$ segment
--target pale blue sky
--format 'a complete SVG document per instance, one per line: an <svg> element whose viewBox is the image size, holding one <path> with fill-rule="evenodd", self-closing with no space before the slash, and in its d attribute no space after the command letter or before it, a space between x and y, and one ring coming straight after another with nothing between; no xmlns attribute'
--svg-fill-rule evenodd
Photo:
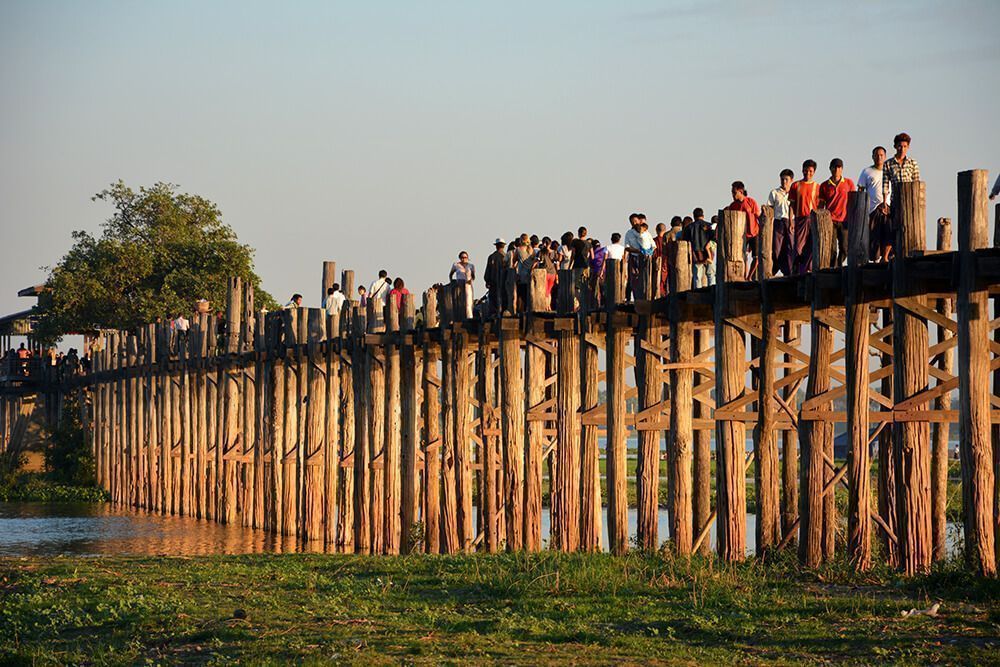
<svg viewBox="0 0 1000 667"><path fill-rule="evenodd" d="M256 263L266 287L281 301L297 290L317 306L322 259L333 259L366 282L383 266L417 292L443 279L460 248L482 265L494 237L523 231L556 234L583 224L604 241L632 210L644 210L655 223L700 205L711 211L727 203L729 182L743 178L754 196L763 200L780 170L812 156L823 166L835 155L844 159L851 179L866 165L871 147L907 130L928 187L928 218L955 214L955 172L969 168L1000 169L1000 2L733 3L723 2L381 3L288 2L0 2L0 313L31 305L15 291L45 278L39 267L54 263L69 246L72 229L96 230L110 210L89 197L119 177L134 186L165 180L216 201L241 239L257 248Z"/></svg>

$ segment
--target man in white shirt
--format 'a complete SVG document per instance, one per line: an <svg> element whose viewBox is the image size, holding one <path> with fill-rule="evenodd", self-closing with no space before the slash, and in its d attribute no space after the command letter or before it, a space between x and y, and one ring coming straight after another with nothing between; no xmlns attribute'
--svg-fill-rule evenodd
<svg viewBox="0 0 1000 667"><path fill-rule="evenodd" d="M789 169L783 169L780 173L780 186L770 191L766 204L774 209L772 252L773 269L776 273L779 271L786 276L792 275L792 263L793 255L792 246L791 207L789 199L789 191L794 178L794 172Z"/></svg>
<svg viewBox="0 0 1000 667"><path fill-rule="evenodd" d="M858 191L865 191L868 196L870 261L877 261L887 259L888 249L892 244L890 220L888 214L892 196L891 183L886 184L883 172L883 167L886 157L886 148L877 145L872 152L873 165L864 168L858 178L857 187Z"/></svg>
<svg viewBox="0 0 1000 667"><path fill-rule="evenodd" d="M642 252L642 245L640 224L645 221L645 215L641 213L633 213L629 216L630 228L626 233L624 240L625 251L628 257L628 263L626 287L626 300L630 300L633 293L638 284L639 275L639 258Z"/></svg>
<svg viewBox="0 0 1000 667"><path fill-rule="evenodd" d="M381 314L391 287L388 277L387 270L380 270L378 278L371 283L367 295L368 301L375 301L376 311L377 314Z"/></svg>
<svg viewBox="0 0 1000 667"><path fill-rule="evenodd" d="M625 255L625 248L621 241L622 237L620 233L616 232L611 235L611 242L607 247L607 252L606 259L619 261L623 259Z"/></svg>
<svg viewBox="0 0 1000 667"><path fill-rule="evenodd" d="M186 350L190 325L188 320L181 312L172 323L172 327L175 333L175 350L179 355L182 344Z"/></svg>
<svg viewBox="0 0 1000 667"><path fill-rule="evenodd" d="M334 283L331 288L328 288L327 295L324 300L323 306L328 316L339 316L342 306L346 299L345 295L341 292L339 284Z"/></svg>

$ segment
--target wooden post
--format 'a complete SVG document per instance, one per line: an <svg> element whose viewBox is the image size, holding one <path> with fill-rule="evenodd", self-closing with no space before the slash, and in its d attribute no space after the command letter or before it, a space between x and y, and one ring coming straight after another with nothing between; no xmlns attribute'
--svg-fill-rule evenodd
<svg viewBox="0 0 1000 667"><path fill-rule="evenodd" d="M617 313L618 304L624 302L625 280L625 263L619 260L607 260L605 285L606 327L606 406L607 414L606 471L608 494L608 526L609 548L613 554L625 554L628 548L627 439L626 423L627 417L627 407L625 399L625 350L629 330L621 325L622 316Z"/></svg>
<svg viewBox="0 0 1000 667"><path fill-rule="evenodd" d="M223 430L221 479L222 497L222 506L221 521L228 524L235 523L237 516L238 480L238 463L241 453L240 441L242 436L240 428L241 396L241 381L234 357L239 351L239 334L242 316L242 283L238 277L230 278L227 294L226 325L226 338L223 342L226 352L223 393L224 421L220 424Z"/></svg>
<svg viewBox="0 0 1000 667"><path fill-rule="evenodd" d="M777 441L775 391L775 361L774 342L777 337L777 326L768 281L773 275L773 224L774 212L771 206L763 206L760 231L756 239L758 250L758 277L761 293L761 337L758 344L759 356L758 391L758 419L753 438L755 450L755 498L757 509L755 538L757 555L762 556L781 541L782 534L780 522L780 500Z"/></svg>
<svg viewBox="0 0 1000 667"><path fill-rule="evenodd" d="M255 501L255 449L257 441L257 417L255 401L256 393L256 371L252 357L255 323L253 284L248 282L243 286L242 299L242 310L238 349L240 356L236 362L240 377L242 402L240 415L241 451L237 477L239 492L239 509L243 526L253 527L253 509Z"/></svg>
<svg viewBox="0 0 1000 667"><path fill-rule="evenodd" d="M826 514L826 471L825 457L829 443L832 448L832 426L825 418L807 414L804 408L799 415L799 436L802 448L802 491L799 552L800 561L808 567L817 567L823 562L827 545ZM831 402L821 399L830 388L830 368L833 342L832 328L822 318L829 305L829 294L821 285L815 274L824 269L830 268L833 249L833 227L829 211L820 208L813 214L812 227L813 252L812 256L813 282L810 361L806 395L806 403L821 398L814 410L829 411Z"/></svg>
<svg viewBox="0 0 1000 667"><path fill-rule="evenodd" d="M871 566L871 482L869 432L869 397L870 393L869 348L868 340L870 331L869 307L865 300L861 269L868 262L869 245L869 200L864 190L849 194L847 207L848 241L846 295L846 347L845 366L847 383L848 493L848 554L857 571L867 571Z"/></svg>
<svg viewBox="0 0 1000 667"><path fill-rule="evenodd" d="M322 271L322 279L320 305L324 305L329 290L336 281L336 261L324 261Z"/></svg>
<svg viewBox="0 0 1000 667"><path fill-rule="evenodd" d="M305 510L306 506L305 481L307 470L307 463L308 447L307 438L309 427L308 403L310 390L309 379L309 368L310 364L307 345L310 338L309 333L309 309L299 308L297 323L296 368L298 393L297 398L297 406L298 422L296 455L298 468L297 491L298 512L295 518L298 525L298 534L305 536Z"/></svg>
<svg viewBox="0 0 1000 667"><path fill-rule="evenodd" d="M414 532L419 518L419 465L418 450L420 439L419 413L419 384L420 380L419 361L413 341L416 322L416 309L414 295L408 294L402 297L400 316L400 330L402 337L401 360L401 461L402 469L401 492L401 551L410 554L418 537Z"/></svg>
<svg viewBox="0 0 1000 667"><path fill-rule="evenodd" d="M798 435L795 427L782 431L782 513L781 518L783 539L795 544L795 532L798 528L799 486L799 466ZM783 325L783 342L788 346L798 348L801 334L801 324L786 320ZM794 409L796 398L797 384L783 388L782 399ZM783 377L791 375L792 355L786 352L783 356Z"/></svg>
<svg viewBox="0 0 1000 667"><path fill-rule="evenodd" d="M988 286L980 282L975 251L988 246L987 189L987 171L973 170L958 173L958 257L959 283L957 295L959 368L960 438L964 516L965 550L968 566L985 576L996 576L994 509L995 505L995 477L990 430L991 398L989 384L990 352L990 320L988 298Z"/></svg>
<svg viewBox="0 0 1000 667"><path fill-rule="evenodd" d="M214 325L208 313L196 313L190 334L195 362L195 370L192 375L193 429L196 487L195 491L197 512L196 517L214 519L215 515L210 500L214 490L214 480L209 475L207 431L207 417L208 407L206 403L209 348L208 343L208 329Z"/></svg>
<svg viewBox="0 0 1000 667"><path fill-rule="evenodd" d="M371 552L377 554L384 553L385 543L385 421L386 417L385 390L385 346L374 342L379 336L364 339L367 352L367 368L368 382L367 423L369 452L371 469L370 478L370 506L369 519L371 539ZM379 312L375 301L371 299L368 301L367 324L369 334L384 334L384 312Z"/></svg>
<svg viewBox="0 0 1000 667"><path fill-rule="evenodd" d="M345 270L342 272L341 285L341 292L347 297L348 302L352 303L355 301L354 280L354 270Z"/></svg>
<svg viewBox="0 0 1000 667"><path fill-rule="evenodd" d="M602 508L600 458L598 425L591 416L599 410L599 358L598 345L592 336L592 313L597 311L596 296L589 281L582 295L579 322L579 343L581 350L581 409L580 413L582 450L581 515L580 550L597 552L601 550Z"/></svg>
<svg viewBox="0 0 1000 667"><path fill-rule="evenodd" d="M282 325L285 353L283 366L285 374L284 383L284 419L283 450L280 454L282 473L281 487L282 491L281 505L283 514L280 524L283 535L298 536L298 520L300 487L299 480L299 418L298 405L299 387L297 349L299 344L298 331L298 321L301 309L290 308L282 311L283 320Z"/></svg>
<svg viewBox="0 0 1000 667"><path fill-rule="evenodd" d="M178 514L192 516L192 435L190 385L190 366L191 342L189 337L182 346L179 342L181 368L180 377L179 415L180 419L180 442L179 449L180 463L178 495Z"/></svg>
<svg viewBox="0 0 1000 667"><path fill-rule="evenodd" d="M383 459L384 484L384 553L395 554L400 553L401 527L401 502L402 442L400 348L399 342L400 324L400 313L394 296L386 300L385 312L386 332L384 349L385 363L385 441Z"/></svg>
<svg viewBox="0 0 1000 667"><path fill-rule="evenodd" d="M438 314L437 289L431 289L424 293L423 306L425 331L423 349L423 451L424 455L423 496L424 502L423 511L425 551L431 554L440 553L442 529L440 509L441 493L441 444L442 440L441 425L441 393L442 379L438 372L441 344L431 338L440 326Z"/></svg>
<svg viewBox="0 0 1000 667"><path fill-rule="evenodd" d="M255 316L253 343L254 357L254 422L253 426L255 434L253 461L253 491L252 524L253 528L265 528L265 490L268 484L264 461L264 452L267 429L266 395L268 376L265 369L264 355L266 350L265 324L267 311L259 310Z"/></svg>
<svg viewBox="0 0 1000 667"><path fill-rule="evenodd" d="M483 543L487 552L495 554L498 550L500 538L499 530L497 492L498 474L503 474L498 458L497 438L495 434L498 430L498 415L495 367L493 363L492 334L490 323L484 323L480 329L476 361L477 373L476 392L479 405L479 437L481 444L481 469L478 504L481 520L479 531L483 536Z"/></svg>
<svg viewBox="0 0 1000 667"><path fill-rule="evenodd" d="M355 309L352 328L352 352L354 413L355 429L354 454L354 505L355 533L354 538L355 552L365 554L372 553L372 542L370 526L371 498L371 459L369 446L368 409L370 401L368 388L369 380L367 369L367 352L363 343L367 328L367 311L359 307Z"/></svg>
<svg viewBox="0 0 1000 667"><path fill-rule="evenodd" d="M441 481L442 495L440 511L441 529L441 541L440 548L443 553L455 553L460 549L458 521L458 500L456 483L455 382L456 366L454 344L452 338L452 291L446 288L441 290L439 303L441 328L441 386L443 422L442 427L442 462Z"/></svg>
<svg viewBox="0 0 1000 667"><path fill-rule="evenodd" d="M471 434L472 391L468 335L463 331L457 329L454 333L454 355L452 361L454 365L453 402L455 439L454 443L455 449L454 466L456 478L458 539L463 551L470 552L475 537L473 530L472 442ZM453 299L455 317L460 322L465 319L464 299L466 294L464 287L455 292Z"/></svg>
<svg viewBox="0 0 1000 667"><path fill-rule="evenodd" d="M219 344L217 327L210 314L205 314L208 322L206 333L205 386L204 407L205 412L206 470L207 488L206 511L212 519L216 520L221 516L222 498L222 448L221 444L222 422L219 417L221 403L220 392L225 383L219 379L224 375L219 362L218 348Z"/></svg>
<svg viewBox="0 0 1000 667"><path fill-rule="evenodd" d="M925 215L924 184L920 182L901 183L893 192L894 204L899 210L893 267L894 328L893 345L895 402L900 403L925 390L928 385L928 328L925 320L904 307L900 300L907 299L921 306L926 305L926 298L917 291L915 276L909 274L906 259L910 254L925 251ZM897 488L897 503L898 539L902 569L908 576L929 571L932 557L930 477L929 425L926 421L896 421L892 424L896 448L895 461Z"/></svg>
<svg viewBox="0 0 1000 667"><path fill-rule="evenodd" d="M354 408L354 376L353 361L349 336L353 334L352 323L352 311L357 310L348 299L342 306L336 351L339 367L339 387L340 413L338 453L339 482L336 495L337 514L337 525L336 552L341 553L352 553L354 549L355 523L355 465L354 460L356 436L356 424Z"/></svg>
<svg viewBox="0 0 1000 667"><path fill-rule="evenodd" d="M697 534L707 527L712 519L711 496L711 429L699 428L694 431L692 512L693 518L693 534ZM701 356L711 349L711 330L704 328L695 328L693 334L695 356ZM710 408L699 400L695 400L693 410L693 419L708 419L710 415ZM707 557L711 552L710 540L705 538L696 552ZM711 378L699 383L695 389L709 383L715 385ZM715 290L714 285L710 289Z"/></svg>
<svg viewBox="0 0 1000 667"><path fill-rule="evenodd" d="M521 351L521 339L519 333L519 320L512 318L499 319L500 348L501 426L504 474L504 501L507 549L514 551L524 548L523 529L525 435L526 430L524 380L522 376Z"/></svg>
<svg viewBox="0 0 1000 667"><path fill-rule="evenodd" d="M896 485L895 448L893 430L890 426L882 429L878 438L878 510L881 518L893 535L898 535L896 507L897 490ZM899 547L897 541L891 538L885 531L881 531L883 549L887 564L893 568L899 566ZM892 376L886 375L880 385L880 393L891 399L894 395ZM893 318L891 306L882 310L881 328L892 327ZM881 358L882 367L890 366L893 362L893 354L883 351Z"/></svg>
<svg viewBox="0 0 1000 667"><path fill-rule="evenodd" d="M648 551L654 551L659 547L658 530L659 483L660 471L660 443L662 430L651 425L640 425L640 419L657 422L662 412L663 394L663 374L660 370L664 333L660 318L645 314L639 317L639 326L634 341L636 364L635 370L639 415L636 420L638 435L638 459L636 475L637 505L637 542L639 547ZM659 282L659 271L652 259L643 257L640 266L640 290L636 301L654 299Z"/></svg>
<svg viewBox="0 0 1000 667"><path fill-rule="evenodd" d="M557 436L556 457L558 463L554 488L556 493L552 503L552 526L556 538L553 546L558 549L571 552L579 548L580 504L580 436L578 424L580 401L580 354L579 339L573 330L573 321L566 317L573 312L574 286L574 276L572 270L562 270L559 275L559 311L564 317L556 321L558 346L556 390Z"/></svg>
<svg viewBox="0 0 1000 667"><path fill-rule="evenodd" d="M932 441L932 472L931 481L933 556L934 561L944 561L947 556L947 517L946 513L948 494L949 444L950 422L935 422L933 426ZM950 251L952 247L951 218L938 218L937 251ZM941 352L938 356L937 367L949 375L954 375L954 350L948 349ZM950 320L953 313L953 299L942 298L936 300L936 310L944 317ZM934 409L941 411L951 410L953 392L949 391L935 398ZM948 327L938 324L937 329L937 343L942 344L951 339L954 334Z"/></svg>
<svg viewBox="0 0 1000 667"><path fill-rule="evenodd" d="M692 484L693 442L693 392L694 370L692 366L694 353L693 327L683 301L684 295L692 286L690 242L680 241L668 245L670 309L670 427L668 440L669 482L670 533L675 551L680 555L690 555L693 543Z"/></svg>
<svg viewBox="0 0 1000 667"><path fill-rule="evenodd" d="M732 283L743 281L746 272L743 251L745 216L743 212L724 210L719 213L717 272L718 281L715 292L716 390L716 412L724 411L730 403L740 398L746 390L745 381L746 367L744 334L727 319L740 315L731 295ZM746 551L745 424L742 420L716 414L717 489L717 542L719 555L726 561L742 561Z"/></svg>
<svg viewBox="0 0 1000 667"><path fill-rule="evenodd" d="M303 535L306 541L319 541L325 538L323 525L326 466L326 419L327 415L326 394L326 360L320 349L321 341L326 340L326 315L324 310L311 308L302 310L307 319L308 330L306 356L303 360L307 373L308 400L305 405L306 436L302 443L304 448L303 463Z"/></svg>

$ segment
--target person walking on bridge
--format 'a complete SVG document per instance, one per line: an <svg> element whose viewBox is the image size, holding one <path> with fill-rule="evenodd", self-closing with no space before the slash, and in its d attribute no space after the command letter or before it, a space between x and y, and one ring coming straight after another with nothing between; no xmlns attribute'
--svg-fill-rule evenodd
<svg viewBox="0 0 1000 667"><path fill-rule="evenodd" d="M475 266L469 262L469 256L467 252L463 251L459 253L459 261L453 264L449 273L449 278L456 287L464 289L465 311L465 317L470 320L473 316L473 308L474 304L473 295L473 282L475 278Z"/></svg>
<svg viewBox="0 0 1000 667"><path fill-rule="evenodd" d="M484 278L487 289L488 307L488 313L492 316L500 314L503 309L502 297L507 276L507 265L504 250L506 243L503 238L497 238L494 243L495 250L488 258Z"/></svg>

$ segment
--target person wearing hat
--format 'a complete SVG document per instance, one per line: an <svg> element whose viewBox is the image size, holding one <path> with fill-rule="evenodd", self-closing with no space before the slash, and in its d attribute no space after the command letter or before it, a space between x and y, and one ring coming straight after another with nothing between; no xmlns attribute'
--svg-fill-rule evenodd
<svg viewBox="0 0 1000 667"><path fill-rule="evenodd" d="M484 277L487 289L489 310L489 315L497 315L503 310L502 294L505 281L507 264L504 250L507 242L502 238L497 238L494 243L495 250L488 258Z"/></svg>

